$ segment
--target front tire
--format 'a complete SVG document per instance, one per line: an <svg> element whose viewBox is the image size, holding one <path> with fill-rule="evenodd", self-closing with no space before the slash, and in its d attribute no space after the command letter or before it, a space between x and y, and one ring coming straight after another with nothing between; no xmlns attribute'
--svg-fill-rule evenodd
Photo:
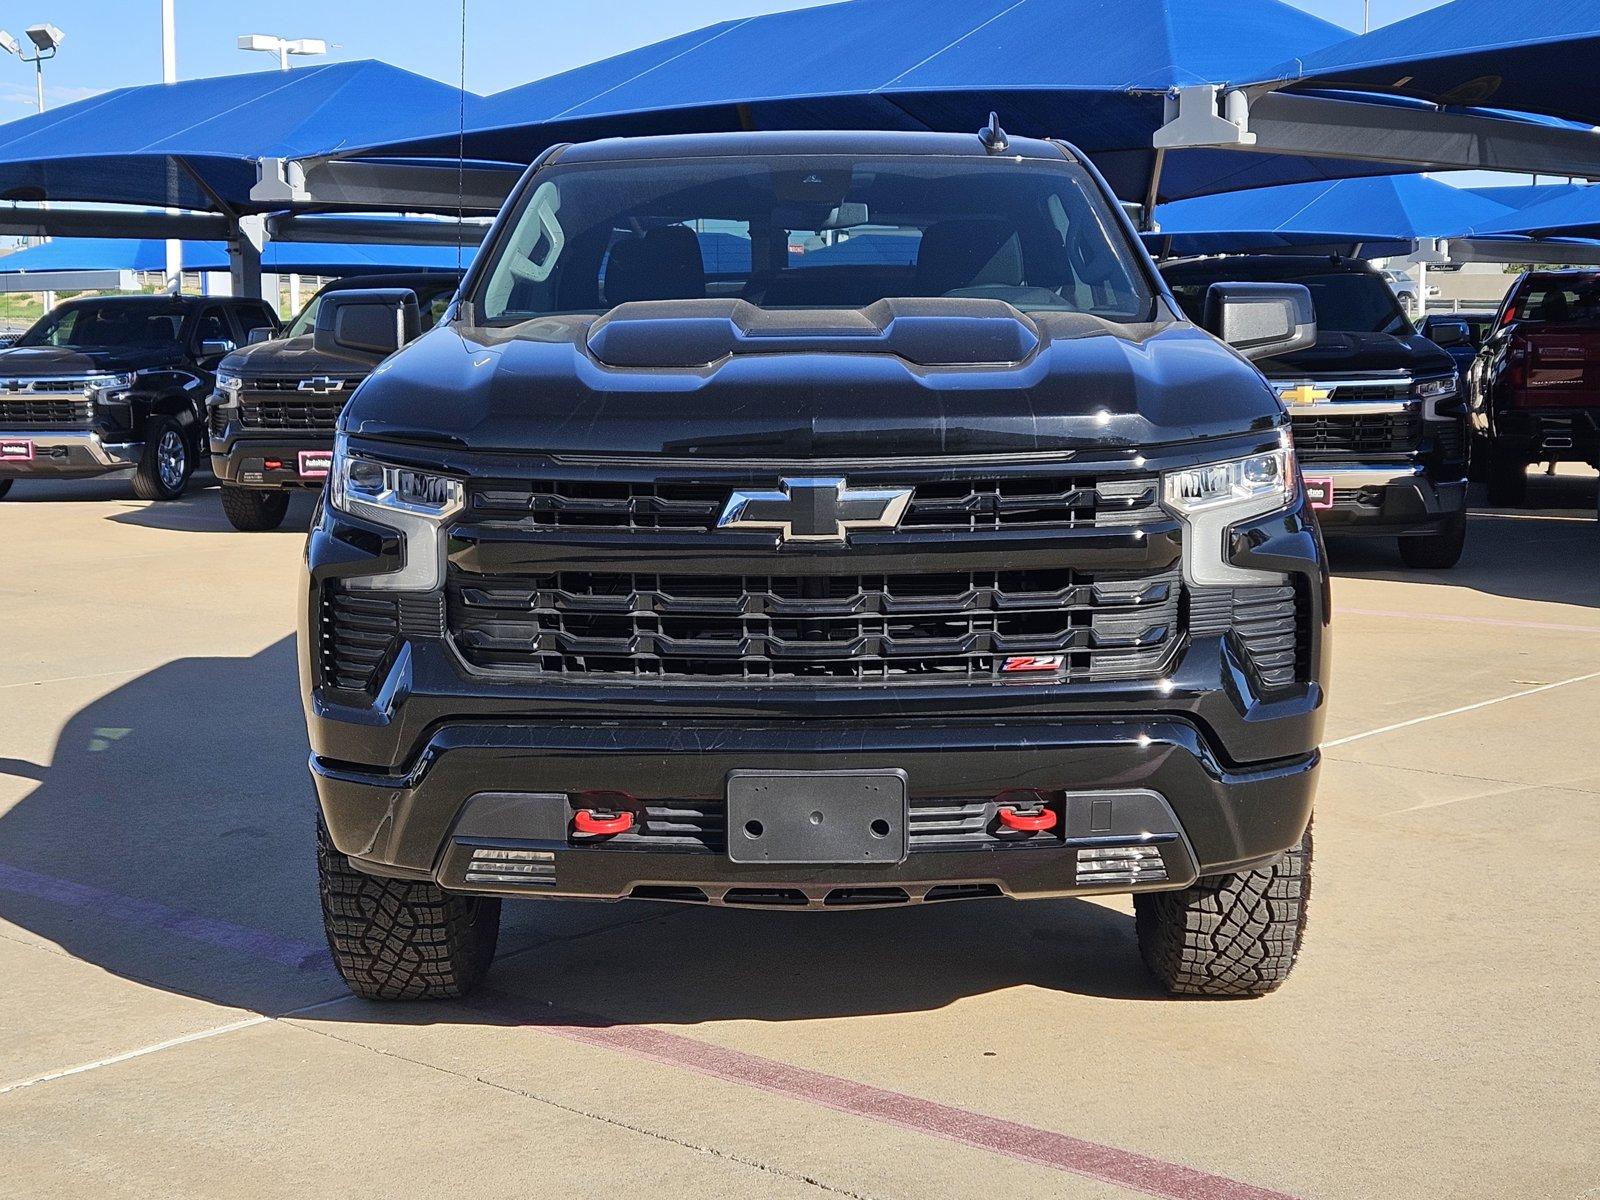
<svg viewBox="0 0 1600 1200"><path fill-rule="evenodd" d="M169 501L182 497L194 468L194 455L191 441L178 421L168 415L149 418L143 454L133 477L134 492L140 500Z"/></svg>
<svg viewBox="0 0 1600 1200"><path fill-rule="evenodd" d="M1465 511L1452 515L1438 531L1425 535L1400 537L1399 544L1401 557L1406 566L1415 569L1439 570L1452 568L1457 565L1463 553L1467 529L1467 517Z"/></svg>
<svg viewBox="0 0 1600 1200"><path fill-rule="evenodd" d="M1277 989L1290 975L1303 939L1310 888L1312 838L1309 826L1300 844L1270 866L1247 872L1203 878L1181 891L1136 894L1135 903L1138 940L1145 963L1171 995L1222 998L1260 997Z"/></svg>
<svg viewBox="0 0 1600 1200"><path fill-rule="evenodd" d="M431 883L379 878L357 870L334 846L319 820L317 850L320 891L326 933L335 966L354 995L371 1000L416 1000L462 998L478 983L494 959L499 925L501 900L448 894Z"/></svg>
<svg viewBox="0 0 1600 1200"><path fill-rule="evenodd" d="M222 508L229 521L236 530L250 532L275 530L283 523L289 506L290 498L287 492L252 489L223 484L220 488Z"/></svg>

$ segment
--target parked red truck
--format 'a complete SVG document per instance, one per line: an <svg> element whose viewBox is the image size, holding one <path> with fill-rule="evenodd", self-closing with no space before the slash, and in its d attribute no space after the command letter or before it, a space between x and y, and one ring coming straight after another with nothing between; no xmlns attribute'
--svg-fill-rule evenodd
<svg viewBox="0 0 1600 1200"><path fill-rule="evenodd" d="M1474 476L1487 484L1492 505L1520 506L1526 493L1526 468L1533 462L1577 461L1600 467L1600 271L1525 272L1509 293L1471 371L1469 398Z"/></svg>

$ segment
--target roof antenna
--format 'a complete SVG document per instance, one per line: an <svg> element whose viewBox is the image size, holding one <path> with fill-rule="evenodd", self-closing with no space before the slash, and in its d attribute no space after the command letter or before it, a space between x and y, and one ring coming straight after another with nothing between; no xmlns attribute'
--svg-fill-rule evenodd
<svg viewBox="0 0 1600 1200"><path fill-rule="evenodd" d="M1005 131L1001 128L997 112L991 112L986 126L979 134L980 140L986 151L990 154L1002 154L1009 148L1009 139Z"/></svg>

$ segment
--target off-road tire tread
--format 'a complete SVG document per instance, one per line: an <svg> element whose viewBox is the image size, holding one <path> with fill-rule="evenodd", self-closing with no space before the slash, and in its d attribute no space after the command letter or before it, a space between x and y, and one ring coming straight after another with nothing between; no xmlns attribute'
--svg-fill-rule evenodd
<svg viewBox="0 0 1600 1200"><path fill-rule="evenodd" d="M1290 975L1302 942L1310 893L1312 838L1308 827L1300 845L1268 867L1242 873L1203 878L1181 891L1138 894L1135 898L1137 931L1141 953L1148 967L1168 992L1176 996L1227 998L1260 997L1277 989Z"/></svg>
<svg viewBox="0 0 1600 1200"><path fill-rule="evenodd" d="M254 490L225 484L220 487L222 508L231 525L237 530L245 532L260 532L274 530L281 526L286 516L290 499L286 492Z"/></svg>
<svg viewBox="0 0 1600 1200"><path fill-rule="evenodd" d="M462 998L479 982L494 958L501 908L500 899L451 895L429 883L374 877L356 869L335 848L319 821L318 836L318 869L325 928L334 963L352 993L370 1000L422 1000Z"/></svg>

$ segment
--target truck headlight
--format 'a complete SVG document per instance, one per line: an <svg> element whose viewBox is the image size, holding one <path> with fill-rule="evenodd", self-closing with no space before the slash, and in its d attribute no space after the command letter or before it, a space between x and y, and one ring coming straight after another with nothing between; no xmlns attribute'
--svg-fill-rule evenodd
<svg viewBox="0 0 1600 1200"><path fill-rule="evenodd" d="M349 581L376 590L433 591L443 583L445 523L464 506L464 485L457 479L350 452L343 433L337 435L328 481L328 501L334 509L394 530L402 536L402 566L397 570Z"/></svg>
<svg viewBox="0 0 1600 1200"><path fill-rule="evenodd" d="M1294 499L1298 487L1294 452L1288 446L1247 457L1166 472L1163 476L1164 505L1188 526L1184 544L1184 574L1191 584L1201 586L1281 585L1285 577L1277 573L1235 567L1226 560L1228 531L1238 523L1286 509Z"/></svg>
<svg viewBox="0 0 1600 1200"><path fill-rule="evenodd" d="M243 386L242 378L234 375L218 374L216 378L216 390L211 401L214 407L237 407Z"/></svg>
<svg viewBox="0 0 1600 1200"><path fill-rule="evenodd" d="M87 382L86 387L89 398L97 403L127 403L129 399L128 393L132 386L135 377L132 372L91 377Z"/></svg>
<svg viewBox="0 0 1600 1200"><path fill-rule="evenodd" d="M1455 375L1421 380L1414 385L1414 392L1420 398L1427 400L1437 400L1454 396L1458 389L1458 381Z"/></svg>

